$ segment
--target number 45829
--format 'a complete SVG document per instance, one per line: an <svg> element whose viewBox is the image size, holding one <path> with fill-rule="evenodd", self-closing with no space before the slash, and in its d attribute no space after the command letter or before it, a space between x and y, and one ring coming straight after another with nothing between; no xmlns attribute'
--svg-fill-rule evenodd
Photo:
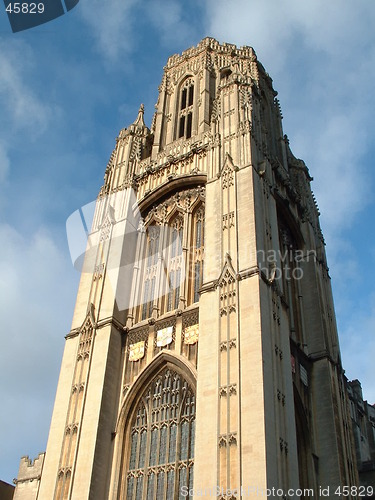
<svg viewBox="0 0 375 500"><path fill-rule="evenodd" d="M21 3L17 2L13 3L11 2L7 5L6 10L6 12L16 14L42 14L44 11L44 3L29 3L31 4L25 3Z"/></svg>

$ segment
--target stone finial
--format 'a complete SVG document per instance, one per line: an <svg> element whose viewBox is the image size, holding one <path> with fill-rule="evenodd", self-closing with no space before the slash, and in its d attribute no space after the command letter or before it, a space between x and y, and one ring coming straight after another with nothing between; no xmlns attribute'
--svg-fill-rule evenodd
<svg viewBox="0 0 375 500"><path fill-rule="evenodd" d="M141 104L138 113L138 115L134 123L132 124L134 125L138 128L140 128L145 127L144 118L144 104Z"/></svg>

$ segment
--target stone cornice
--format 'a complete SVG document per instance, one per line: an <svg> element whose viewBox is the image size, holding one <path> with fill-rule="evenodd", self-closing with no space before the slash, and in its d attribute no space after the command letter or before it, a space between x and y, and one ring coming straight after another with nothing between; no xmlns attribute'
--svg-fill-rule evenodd
<svg viewBox="0 0 375 500"><path fill-rule="evenodd" d="M38 475L25 478L17 479L13 479L13 483L16 485L29 482L32 482L36 480L39 481L41 478L41 474L38 474Z"/></svg>
<svg viewBox="0 0 375 500"><path fill-rule="evenodd" d="M243 270L242 270L238 272L237 277L238 280L242 280L246 279L255 275L259 275L260 273L259 267L256 265Z"/></svg>
<svg viewBox="0 0 375 500"><path fill-rule="evenodd" d="M221 55L237 56L238 57L249 58L254 61L257 60L255 52L253 48L248 46L244 46L239 48L233 44L226 43L220 44L215 38L206 37L198 43L199 44L184 51L180 54L177 54L170 56L164 69L167 70L175 67L186 62L187 60L198 56L207 51L210 52L215 52Z"/></svg>
<svg viewBox="0 0 375 500"><path fill-rule="evenodd" d="M115 318L113 317L109 317L98 321L96 327L97 330L109 325L114 326L121 334L124 330L125 325L123 324Z"/></svg>
<svg viewBox="0 0 375 500"><path fill-rule="evenodd" d="M138 182L149 176L151 174L159 172L169 167L190 159L196 154L199 154L205 152L209 149L210 142L202 143L197 143L193 142L190 144L188 144L189 150L181 153L175 152L168 153L166 150L162 155L162 162L158 164L155 162L151 162L148 158L146 162L141 162L139 166L141 172L135 176L135 180ZM182 145L186 145L186 140L182 141L180 140L175 142L177 147L179 141ZM168 146L174 146L172 144ZM171 150L171 147L167 148Z"/></svg>
<svg viewBox="0 0 375 500"><path fill-rule="evenodd" d="M110 325L114 326L121 334L124 330L124 325L115 318L113 317L109 317L98 321L93 327L97 330L104 328L106 326ZM65 337L65 339L69 339L74 338L79 335L81 328L73 328Z"/></svg>
<svg viewBox="0 0 375 500"><path fill-rule="evenodd" d="M67 340L73 338L74 338L79 335L80 331L80 328L73 328L66 336L65 334L65 339Z"/></svg>
<svg viewBox="0 0 375 500"><path fill-rule="evenodd" d="M333 365L341 370L342 370L342 366L341 365L338 361L334 360L327 350L322 350L324 351L317 352L313 354L309 354L308 357L310 361L314 363L319 361L326 360L330 362Z"/></svg>

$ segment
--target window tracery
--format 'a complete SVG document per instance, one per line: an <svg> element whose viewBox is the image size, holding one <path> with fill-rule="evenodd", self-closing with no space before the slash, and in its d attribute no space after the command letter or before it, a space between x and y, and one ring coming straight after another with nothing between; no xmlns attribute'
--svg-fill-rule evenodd
<svg viewBox="0 0 375 500"><path fill-rule="evenodd" d="M145 230L139 234L140 261L139 270L139 275L135 273L136 285L134 290L136 306L132 313L135 322L142 321L153 317L155 319L168 312L188 306L199 301L199 293L203 280L204 244L204 188L200 187L178 192L152 209L145 217L144 226Z"/></svg>
<svg viewBox="0 0 375 500"><path fill-rule="evenodd" d="M185 379L178 373L166 367L149 385L144 392L132 417L128 432L129 450L125 475L126 483L125 491L127 500L158 500L179 498L179 493L182 487L191 487L193 478L195 425L195 395L193 390Z"/></svg>

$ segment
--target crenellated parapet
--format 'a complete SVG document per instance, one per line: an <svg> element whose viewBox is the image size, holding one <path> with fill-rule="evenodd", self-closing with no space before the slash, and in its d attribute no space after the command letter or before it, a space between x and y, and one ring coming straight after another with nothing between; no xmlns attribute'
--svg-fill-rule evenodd
<svg viewBox="0 0 375 500"><path fill-rule="evenodd" d="M21 457L17 482L28 481L39 479L42 471L45 456L45 452L37 454L39 455L36 458L32 460L29 456L25 456Z"/></svg>
<svg viewBox="0 0 375 500"><path fill-rule="evenodd" d="M38 495L41 477L46 453L44 452L39 454L33 461L29 456L23 456L20 461L18 476L15 481L16 487L14 495L14 500L35 500Z"/></svg>

